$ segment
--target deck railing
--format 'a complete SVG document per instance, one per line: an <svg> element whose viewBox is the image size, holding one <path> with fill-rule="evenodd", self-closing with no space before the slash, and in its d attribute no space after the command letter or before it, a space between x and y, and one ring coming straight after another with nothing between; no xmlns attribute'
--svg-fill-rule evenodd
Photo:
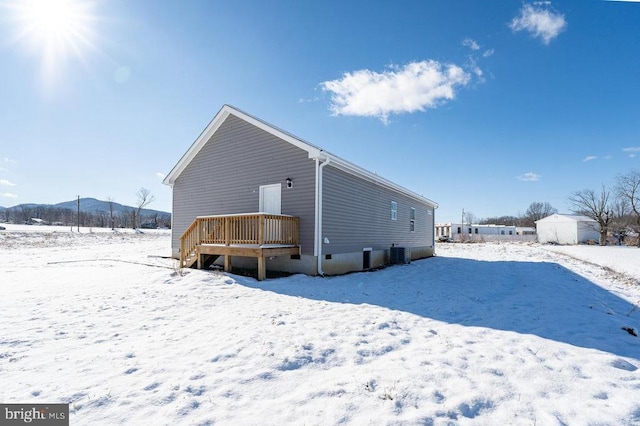
<svg viewBox="0 0 640 426"><path fill-rule="evenodd" d="M228 215L198 216L181 236L180 241L181 265L185 264L186 259L194 254L198 246L203 244L238 245L298 245L299 222L298 217L258 213L252 214Z"/></svg>

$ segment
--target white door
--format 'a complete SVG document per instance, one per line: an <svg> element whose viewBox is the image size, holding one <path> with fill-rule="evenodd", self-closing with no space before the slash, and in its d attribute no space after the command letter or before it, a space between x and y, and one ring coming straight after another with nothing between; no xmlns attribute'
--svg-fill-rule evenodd
<svg viewBox="0 0 640 426"><path fill-rule="evenodd" d="M265 213L281 215L281 184L275 184L273 185L268 185L260 186L259 211Z"/></svg>
<svg viewBox="0 0 640 426"><path fill-rule="evenodd" d="M260 186L259 211L263 213L281 215L281 184L270 185ZM266 244L272 244L279 240L280 240L280 222L276 219L266 219L264 226L264 236Z"/></svg>

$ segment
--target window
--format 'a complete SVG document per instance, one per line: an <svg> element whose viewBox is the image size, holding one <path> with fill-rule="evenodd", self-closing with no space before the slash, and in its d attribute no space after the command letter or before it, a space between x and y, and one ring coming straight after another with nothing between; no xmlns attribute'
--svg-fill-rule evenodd
<svg viewBox="0 0 640 426"><path fill-rule="evenodd" d="M478 228L475 228L475 234L478 234Z"/></svg>
<svg viewBox="0 0 640 426"><path fill-rule="evenodd" d="M513 231L510 230L509 233L509 235L513 235Z"/></svg>
<svg viewBox="0 0 640 426"><path fill-rule="evenodd" d="M468 233L471 234L472 233L472 229L470 226L468 229Z"/></svg>
<svg viewBox="0 0 640 426"><path fill-rule="evenodd" d="M410 209L410 232L415 232L415 227L416 209L412 207Z"/></svg>
<svg viewBox="0 0 640 426"><path fill-rule="evenodd" d="M395 221L396 219L397 221L397 202L393 201L391 201L391 220Z"/></svg>
<svg viewBox="0 0 640 426"><path fill-rule="evenodd" d="M457 233L460 234L461 234L461 227L458 227L457 229Z"/></svg>

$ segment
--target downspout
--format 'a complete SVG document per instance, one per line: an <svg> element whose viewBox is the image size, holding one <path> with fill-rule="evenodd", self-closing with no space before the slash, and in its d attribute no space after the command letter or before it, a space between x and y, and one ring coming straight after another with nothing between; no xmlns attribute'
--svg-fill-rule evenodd
<svg viewBox="0 0 640 426"><path fill-rule="evenodd" d="M318 257L318 243L319 239L318 228L319 204L319 157L315 157L315 184L314 203L315 201L314 210L314 256Z"/></svg>
<svg viewBox="0 0 640 426"><path fill-rule="evenodd" d="M317 199L316 220L317 228L316 241L317 245L316 249L317 255L317 274L323 276L324 274L322 267L322 246L323 242L322 231L323 205L323 168L330 163L330 159L328 156L325 161L318 166L317 181Z"/></svg>

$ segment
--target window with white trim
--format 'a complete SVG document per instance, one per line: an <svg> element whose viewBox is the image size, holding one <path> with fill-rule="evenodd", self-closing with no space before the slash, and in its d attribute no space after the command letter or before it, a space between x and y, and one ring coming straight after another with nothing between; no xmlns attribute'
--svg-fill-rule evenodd
<svg viewBox="0 0 640 426"><path fill-rule="evenodd" d="M410 232L415 232L415 227L416 209L412 207L410 209Z"/></svg>
<svg viewBox="0 0 640 426"><path fill-rule="evenodd" d="M397 202L393 201L391 201L391 220L395 221L396 219L397 221L397 215L398 209Z"/></svg>

